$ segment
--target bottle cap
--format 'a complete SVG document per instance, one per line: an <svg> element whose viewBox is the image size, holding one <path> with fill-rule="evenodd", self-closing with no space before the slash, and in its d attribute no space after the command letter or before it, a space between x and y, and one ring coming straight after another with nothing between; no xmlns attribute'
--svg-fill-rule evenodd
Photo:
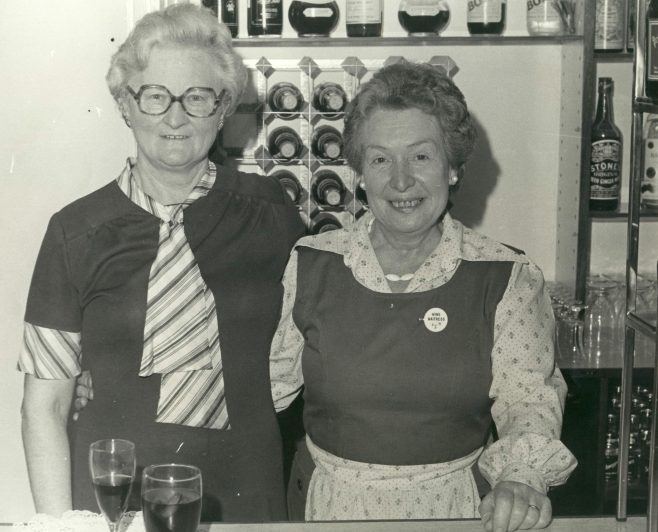
<svg viewBox="0 0 658 532"><path fill-rule="evenodd" d="M279 148L280 154L284 157L289 159L294 157L296 150L295 144L292 142L287 140L280 143Z"/></svg>
<svg viewBox="0 0 658 532"><path fill-rule="evenodd" d="M287 90L279 97L279 103L282 109L289 111L293 111L297 106L297 99L291 91Z"/></svg>
<svg viewBox="0 0 658 532"><path fill-rule="evenodd" d="M332 159L336 159L340 156L341 152L341 147L339 143L334 141L331 141L324 144L324 153L328 158Z"/></svg>
<svg viewBox="0 0 658 532"><path fill-rule="evenodd" d="M342 108L343 104L343 99L341 95L335 92L331 92L326 98L325 103L326 101L326 106L330 109L334 111L338 111Z"/></svg>

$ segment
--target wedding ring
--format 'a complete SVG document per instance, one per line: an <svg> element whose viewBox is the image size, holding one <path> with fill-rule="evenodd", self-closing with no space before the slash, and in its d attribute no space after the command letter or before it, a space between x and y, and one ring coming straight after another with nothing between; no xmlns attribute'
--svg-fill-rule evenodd
<svg viewBox="0 0 658 532"><path fill-rule="evenodd" d="M528 506L529 510L530 508L534 508L536 510L540 513L540 508L538 506L531 504L529 505Z"/></svg>

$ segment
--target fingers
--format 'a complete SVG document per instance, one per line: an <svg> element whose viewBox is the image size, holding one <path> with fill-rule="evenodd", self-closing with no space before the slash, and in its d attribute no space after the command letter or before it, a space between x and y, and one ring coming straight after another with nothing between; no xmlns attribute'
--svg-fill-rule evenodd
<svg viewBox="0 0 658 532"><path fill-rule="evenodd" d="M482 501L479 508L483 525L486 532L512 532L518 530L527 530L533 528L543 528L550 524L552 516L552 509L550 501L547 496L525 485L509 482L502 482L493 489Z"/></svg>
<svg viewBox="0 0 658 532"><path fill-rule="evenodd" d="M481 519L485 532L493 532L493 524L492 517L494 508L493 497L493 491L491 491L483 498L478 508L478 510L481 516Z"/></svg>

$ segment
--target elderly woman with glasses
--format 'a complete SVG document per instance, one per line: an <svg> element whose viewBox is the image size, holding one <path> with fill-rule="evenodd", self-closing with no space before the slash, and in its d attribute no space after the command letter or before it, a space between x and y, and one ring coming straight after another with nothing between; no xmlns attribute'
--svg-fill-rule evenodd
<svg viewBox="0 0 658 532"><path fill-rule="evenodd" d="M177 462L199 466L204 478L203 520L254 521L286 519L280 435L270 393L268 354L282 299L281 277L291 248L304 230L296 210L275 179L232 171L209 162L208 154L225 117L234 111L246 86L247 70L232 49L230 32L206 9L184 3L144 16L114 55L107 76L108 86L136 140L136 156L105 186L63 208L51 218L34 270L26 309L24 341L18 365L25 374L23 410L23 439L36 511L58 515L71 508L98 511L88 469L89 444L103 438L124 438L136 443L137 477L145 464ZM76 376L88 369L94 376L94 398L75 424L68 423ZM135 501L139 496L139 484L132 487Z"/></svg>

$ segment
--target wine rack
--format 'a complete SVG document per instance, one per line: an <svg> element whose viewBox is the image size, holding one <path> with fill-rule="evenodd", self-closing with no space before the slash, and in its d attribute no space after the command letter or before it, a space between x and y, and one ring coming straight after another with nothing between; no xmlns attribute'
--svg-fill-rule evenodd
<svg viewBox="0 0 658 532"><path fill-rule="evenodd" d="M342 134L344 112L321 112L312 104L316 88L326 83L338 84L345 93L348 102L353 98L360 85L382 66L404 60L402 56L391 56L386 59L368 60L352 57L341 59L314 59L307 56L299 60L262 58L244 61L250 73L250 81L245 95L235 114L227 118L221 134L218 138L219 150L235 160L240 170L268 175L272 175L284 169L293 174L303 187L297 203L302 218L309 229L320 212L327 212L334 216L342 226L349 225L367 209L366 199L355 190L357 176L349 167L344 159L324 160L314 155L311 148L314 133L323 126L331 126ZM318 174L325 170L332 170L346 187L340 205L323 205L311 196L312 185ZM302 140L303 146L297 157L284 161L274 156L268 148L269 140L273 132L282 127L292 128ZM304 103L295 112L285 113L272 109L269 94L274 87L283 82L294 84L304 97ZM449 56L435 56L426 61L452 76L458 70L455 63Z"/></svg>

